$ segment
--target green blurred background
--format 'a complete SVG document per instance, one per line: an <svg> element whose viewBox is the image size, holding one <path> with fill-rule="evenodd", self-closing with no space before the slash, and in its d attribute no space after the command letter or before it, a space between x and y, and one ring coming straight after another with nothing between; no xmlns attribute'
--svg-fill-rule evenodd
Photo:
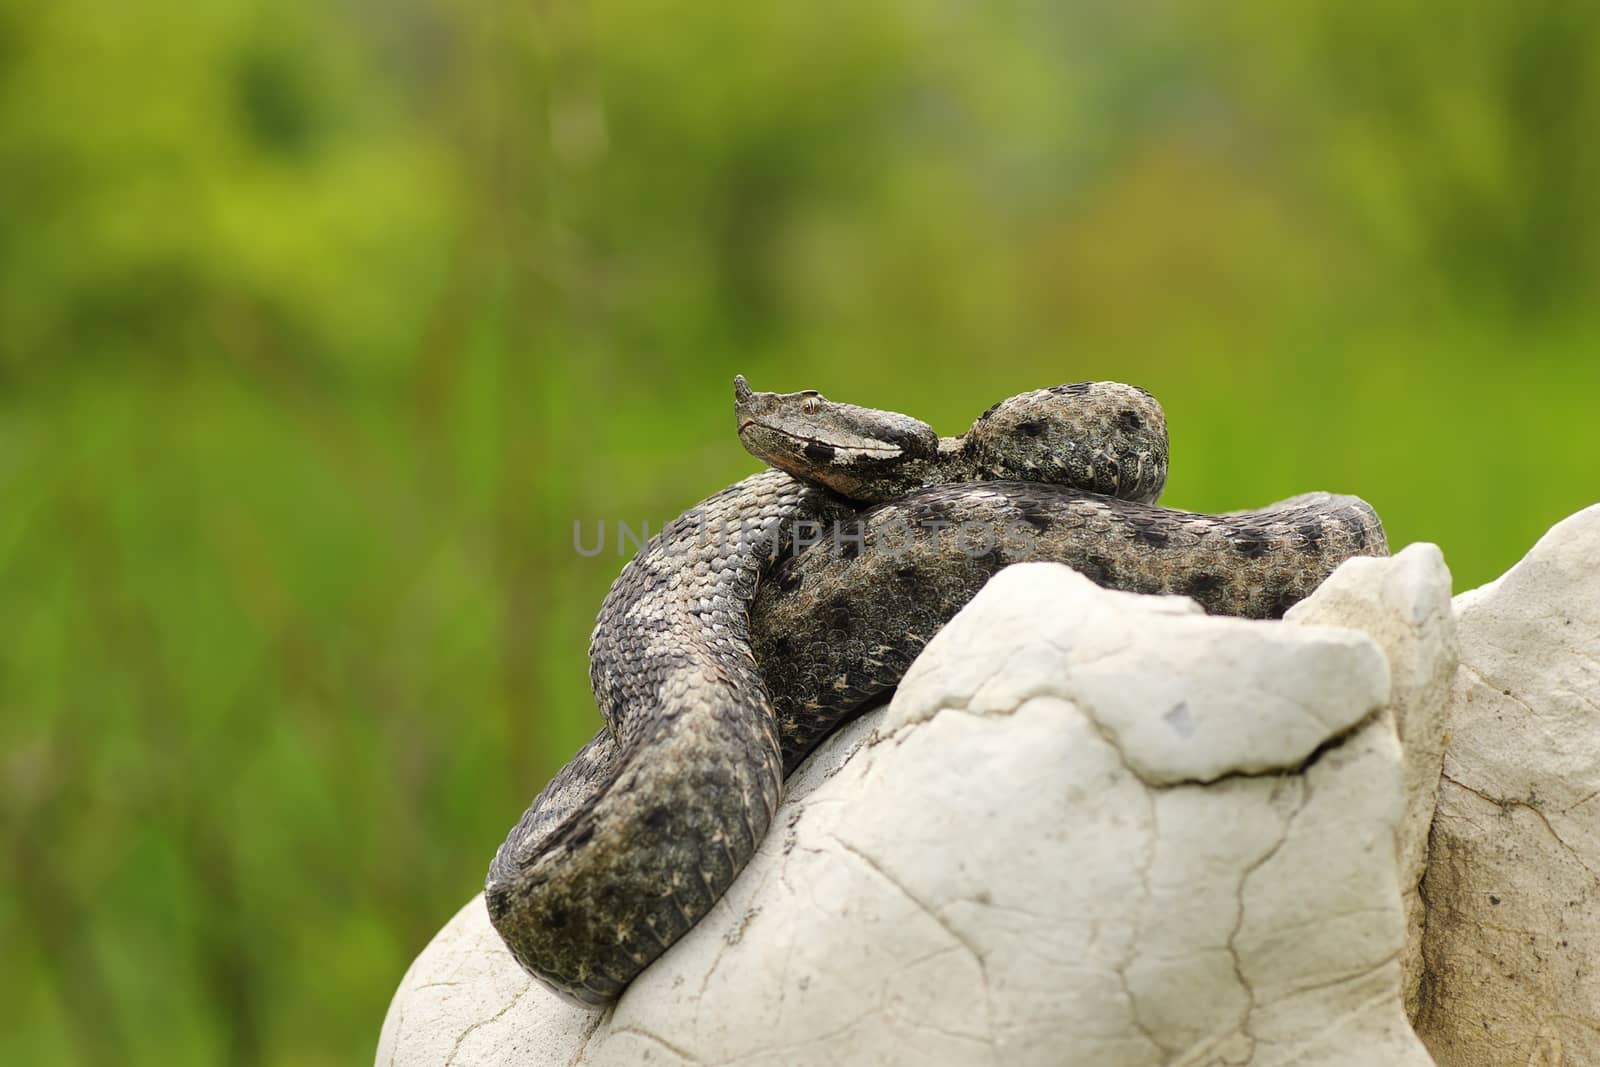
<svg viewBox="0 0 1600 1067"><path fill-rule="evenodd" d="M1600 342L1600 7L1552 0L1469 5L1379 0L1089 5L915 0L764 5L462 0L0 1L0 1062L8 1064L345 1064L369 1061L387 999L410 959L478 885L493 849L544 779L595 726L584 655L593 613L622 560L573 552L572 520L662 520L755 467L732 435L730 377L913 412L953 434L993 400L1030 387L1102 376L1145 385L1167 405L1175 457L1167 503L1208 511L1250 506L1316 487L1364 494L1385 517L1393 544L1438 541L1462 590L1497 575L1554 521L1600 498L1595 412Z"/></svg>

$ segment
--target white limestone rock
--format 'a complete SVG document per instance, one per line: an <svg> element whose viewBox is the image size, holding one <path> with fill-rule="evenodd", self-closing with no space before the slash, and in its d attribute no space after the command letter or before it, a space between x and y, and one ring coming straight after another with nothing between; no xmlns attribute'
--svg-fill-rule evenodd
<svg viewBox="0 0 1600 1067"><path fill-rule="evenodd" d="M634 1064L1062 1064L1101 1067L1431 1064L1400 1008L1401 962L1406 930L1395 844L1406 822L1406 774L1388 705L1391 674L1378 642L1355 630L1204 617L1190 601L1108 592L1059 565L1029 564L1002 571L913 664L893 703L834 736L796 775L766 843L714 912L634 983L612 1010L592 1013L565 1003L521 975L489 926L480 900L469 904L419 957L396 994L378 1048L379 1065ZM1433 566L1426 556L1373 574L1367 617L1429 620L1428 597L1407 585ZM1427 669L1405 666L1395 707L1414 707Z"/></svg>
<svg viewBox="0 0 1600 1067"><path fill-rule="evenodd" d="M1424 893L1429 908L1424 946L1426 973L1416 1027L1442 1067L1575 1067L1600 1063L1600 511L1597 504L1553 527L1525 558L1495 582L1455 598L1462 658L1445 723L1449 735Z"/></svg>
<svg viewBox="0 0 1600 1067"><path fill-rule="evenodd" d="M1288 611L1287 622L1344 626L1364 631L1380 645L1390 663L1391 699L1385 714L1392 716L1403 752L1406 801L1397 841L1399 869L1407 923L1406 949L1403 957L1404 999L1409 1017L1415 1017L1424 969L1422 948L1425 914L1420 885L1426 869L1429 831L1435 812L1444 749L1445 711L1458 664L1458 646L1449 572L1437 546L1419 542L1390 557L1356 557L1346 561L1311 596Z"/></svg>

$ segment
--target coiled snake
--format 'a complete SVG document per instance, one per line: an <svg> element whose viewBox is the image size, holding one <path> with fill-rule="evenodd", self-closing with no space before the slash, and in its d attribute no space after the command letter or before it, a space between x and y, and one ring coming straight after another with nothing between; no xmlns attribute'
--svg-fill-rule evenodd
<svg viewBox="0 0 1600 1067"><path fill-rule="evenodd" d="M830 401L815 392L756 393L740 377L734 385L739 438L748 450L774 467L727 487L673 521L626 565L602 604L591 641L591 684L606 725L541 792L494 856L485 888L490 919L522 966L554 991L586 1005L604 1005L709 910L754 853L776 810L784 777L833 728L893 687L929 639L1000 567L1025 559L1065 562L1102 585L1136 592L1188 594L1210 613L1277 618L1350 556L1387 554L1383 528L1371 507L1354 497L1312 493L1252 512L1202 516L1154 506L1167 472L1167 433L1161 406L1145 391L1114 383L1080 383L1020 394L991 407L960 437L944 438L909 416Z"/></svg>

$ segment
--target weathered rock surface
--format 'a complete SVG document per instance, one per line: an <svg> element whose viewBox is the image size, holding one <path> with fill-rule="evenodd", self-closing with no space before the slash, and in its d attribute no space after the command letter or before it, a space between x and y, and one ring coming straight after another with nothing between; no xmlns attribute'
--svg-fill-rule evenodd
<svg viewBox="0 0 1600 1067"><path fill-rule="evenodd" d="M1576 1067L1600 1064L1600 505L1558 523L1515 567L1493 583L1455 598L1462 660L1447 713L1448 741L1424 892L1428 907L1424 947L1426 969L1416 1026L1442 1067Z"/></svg>
<svg viewBox="0 0 1600 1067"><path fill-rule="evenodd" d="M835 735L793 778L772 834L715 911L635 982L613 1010L593 1013L564 1003L522 975L489 926L480 900L469 903L417 960L396 994L377 1050L379 1065L883 1063L1149 1065L1425 1065L1431 1062L1400 1009L1406 914L1400 886L1413 883L1429 753L1404 764L1395 728L1426 735L1450 654L1442 562L1424 548L1340 577L1289 625L1205 617L1187 600L1105 592L1064 567L1039 563L1005 570L934 641L911 669L892 704ZM1373 634L1311 624L1335 619Z"/></svg>
<svg viewBox="0 0 1600 1067"><path fill-rule="evenodd" d="M1425 913L1420 886L1427 864L1429 831L1435 812L1445 741L1445 712L1458 664L1456 624L1450 598L1451 578L1437 545L1413 544L1390 558L1357 557L1347 561L1307 599L1290 610L1285 619L1298 623L1347 626L1368 633L1382 648L1391 667L1391 698L1386 713L1392 716L1403 752L1406 804L1397 839L1399 871L1407 921L1406 951L1402 957L1407 1015L1415 1016L1424 968L1422 948Z"/></svg>

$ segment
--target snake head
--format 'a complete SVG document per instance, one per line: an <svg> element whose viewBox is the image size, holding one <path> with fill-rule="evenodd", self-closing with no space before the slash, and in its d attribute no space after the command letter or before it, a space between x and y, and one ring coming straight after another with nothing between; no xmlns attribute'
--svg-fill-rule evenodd
<svg viewBox="0 0 1600 1067"><path fill-rule="evenodd" d="M738 436L750 454L804 481L825 487L851 499L865 501L885 500L895 494L905 470L935 459L940 441L932 426L903 414L832 401L813 390L782 394L753 391L741 374L734 379Z"/></svg>

